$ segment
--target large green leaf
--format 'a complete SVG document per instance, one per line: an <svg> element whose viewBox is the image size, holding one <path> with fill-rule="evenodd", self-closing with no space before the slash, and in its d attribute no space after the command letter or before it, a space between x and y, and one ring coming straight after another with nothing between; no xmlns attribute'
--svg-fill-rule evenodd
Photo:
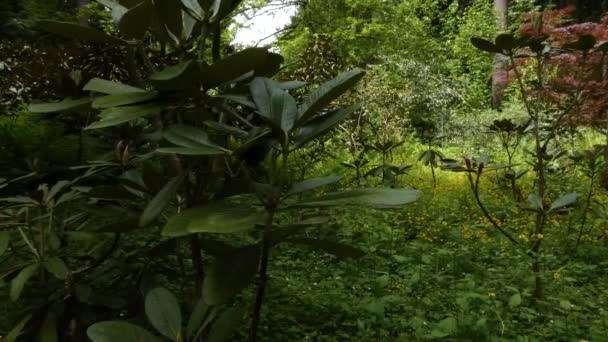
<svg viewBox="0 0 608 342"><path fill-rule="evenodd" d="M361 108L361 103L321 116L310 121L304 126L300 128L296 136L295 145L296 148L301 146L313 140L322 136L327 133L345 119L349 115Z"/></svg>
<svg viewBox="0 0 608 342"><path fill-rule="evenodd" d="M260 248L257 244L244 247L241 247L231 254L226 256L218 257L210 267L203 283L203 298L207 304L213 305L226 303L249 285L257 272L260 256Z"/></svg>
<svg viewBox="0 0 608 342"><path fill-rule="evenodd" d="M359 68L342 73L335 78L329 81L324 83L320 86L307 97L300 108L300 111L298 123L303 124L309 120L320 110L324 108L334 100L350 89L364 76L365 72Z"/></svg>
<svg viewBox="0 0 608 342"><path fill-rule="evenodd" d="M143 38L143 37L148 30L150 23L154 15L155 15L154 6L150 0L145 0L131 8L121 16L118 26L119 30L126 35L132 38L139 39Z"/></svg>
<svg viewBox="0 0 608 342"><path fill-rule="evenodd" d="M178 37L182 37L183 23L183 14L182 7L179 0L154 0L154 4L156 8L157 15L160 20L160 24L168 30L173 36Z"/></svg>
<svg viewBox="0 0 608 342"><path fill-rule="evenodd" d="M197 332L202 326L206 320L211 311L211 307L205 303L203 299L199 299L191 313L186 327L186 336L189 340L193 340L193 338Z"/></svg>
<svg viewBox="0 0 608 342"><path fill-rule="evenodd" d="M339 182L344 177L340 176L332 176L330 177L320 178L304 180L304 181L294 184L290 188L287 193L288 196L312 190L320 187Z"/></svg>
<svg viewBox="0 0 608 342"><path fill-rule="evenodd" d="M39 264L35 263L27 266L22 269L21 270L16 277L12 279L11 283L10 292L10 297L12 301L17 301L26 283L31 277L35 275L39 268Z"/></svg>
<svg viewBox="0 0 608 342"><path fill-rule="evenodd" d="M155 218L159 216L175 195L181 184L183 180L183 176L176 176L169 181L154 197L148 204L144 210L140 218L139 222L139 226L142 227L147 225L151 223Z"/></svg>
<svg viewBox="0 0 608 342"><path fill-rule="evenodd" d="M333 255L340 257L344 257L357 258L363 256L365 253L359 249L348 245L333 241L316 239L301 238L299 239L288 239L284 241L287 242L307 245L315 249L318 249Z"/></svg>
<svg viewBox="0 0 608 342"><path fill-rule="evenodd" d="M271 52L264 48L248 48L224 58L208 67L203 70L203 82L206 88L212 88L227 82L232 81L249 72L253 72L255 76L269 75L279 68L281 63L283 62L283 58L279 55Z"/></svg>
<svg viewBox="0 0 608 342"><path fill-rule="evenodd" d="M75 39L82 41L115 44L121 44L126 43L122 40L111 36L101 31L99 31L93 28L72 23L46 20L35 23L43 30L66 38Z"/></svg>
<svg viewBox="0 0 608 342"><path fill-rule="evenodd" d="M298 113L297 105L295 99L290 94L283 90L278 88L273 90L271 97L271 114L272 120L283 132L288 133L294 126Z"/></svg>
<svg viewBox="0 0 608 342"><path fill-rule="evenodd" d="M205 10L200 4L198 0L181 0L182 4L186 9L189 14L198 21L204 21L205 14Z"/></svg>
<svg viewBox="0 0 608 342"><path fill-rule="evenodd" d="M9 246L10 240L10 232L8 231L0 231L0 256L1 256L5 253Z"/></svg>
<svg viewBox="0 0 608 342"><path fill-rule="evenodd" d="M173 341L179 341L182 334L181 328L182 318L180 307L176 298L171 292L164 288L156 288L146 293L145 304L145 311L149 321L156 329L159 332Z"/></svg>
<svg viewBox="0 0 608 342"><path fill-rule="evenodd" d="M265 214L254 209L248 206L240 206L235 204L219 203L213 203L194 208L188 209L171 217L161 232L163 236L180 236L195 233L207 232L210 233L231 233L246 230L263 221Z"/></svg>
<svg viewBox="0 0 608 342"><path fill-rule="evenodd" d="M58 257L50 257L44 261L44 266L47 271L52 274L57 278L62 280L66 279L67 275L68 275L69 271L68 267L62 259Z"/></svg>
<svg viewBox="0 0 608 342"><path fill-rule="evenodd" d="M162 109L158 104L151 103L149 104L138 105L123 107L115 107L106 109L99 114L100 121L95 122L84 128L86 129L97 129L119 125L141 117L152 115L158 115Z"/></svg>
<svg viewBox="0 0 608 342"><path fill-rule="evenodd" d="M154 91L149 92L143 92L114 94L95 98L92 104L93 108L101 109L120 106L135 104L149 101L157 97L158 93Z"/></svg>
<svg viewBox="0 0 608 342"><path fill-rule="evenodd" d="M163 137L170 142L176 145L184 147L196 147L207 146L218 147L217 145L209 141L208 134L204 131L194 127L185 125L172 125L168 130L164 132Z"/></svg>
<svg viewBox="0 0 608 342"><path fill-rule="evenodd" d="M83 90L101 93L106 94L113 94L134 93L145 92L145 90L140 88L133 87L119 82L111 81L98 78L91 78L83 88Z"/></svg>
<svg viewBox="0 0 608 342"><path fill-rule="evenodd" d="M232 307L227 310L220 315L211 328L207 337L207 342L226 342L233 341L232 337L239 328L241 322L244 314L242 309L237 307Z"/></svg>
<svg viewBox="0 0 608 342"><path fill-rule="evenodd" d="M416 201L420 196L421 192L416 190L392 189L386 188L360 188L327 194L319 197L297 203L290 207L315 207L338 206L368 206L376 208L395 208Z"/></svg>
<svg viewBox="0 0 608 342"><path fill-rule="evenodd" d="M563 195L561 196L552 203L548 211L549 212L563 208L571 205L575 203L578 197L576 193L571 193L569 194Z"/></svg>
<svg viewBox="0 0 608 342"><path fill-rule="evenodd" d="M136 325L127 322L119 321L105 321L103 322L99 322L92 325L87 329L87 335L91 340L93 342L158 342L162 341L146 330Z"/></svg>
<svg viewBox="0 0 608 342"><path fill-rule="evenodd" d="M89 103L94 99L91 98L83 98L79 99L65 99L60 102L48 103L35 104L31 104L28 108L29 111L33 113L55 113L60 112L71 111L89 107Z"/></svg>
<svg viewBox="0 0 608 342"><path fill-rule="evenodd" d="M181 90L191 88L198 86L201 78L200 69L197 61L191 60L187 60L177 65L168 67L150 76L150 80L159 88L164 90L171 91Z"/></svg>
<svg viewBox="0 0 608 342"><path fill-rule="evenodd" d="M474 36L470 40L473 46L480 50L487 52L494 53L501 53L501 49L500 49L493 43L483 38Z"/></svg>
<svg viewBox="0 0 608 342"><path fill-rule="evenodd" d="M272 109L272 105L271 96L274 90L277 89L275 82L267 78L262 78L260 77L253 80L250 85L250 91L255 104L257 108L258 113L263 116L269 120L272 120L272 116L271 113Z"/></svg>

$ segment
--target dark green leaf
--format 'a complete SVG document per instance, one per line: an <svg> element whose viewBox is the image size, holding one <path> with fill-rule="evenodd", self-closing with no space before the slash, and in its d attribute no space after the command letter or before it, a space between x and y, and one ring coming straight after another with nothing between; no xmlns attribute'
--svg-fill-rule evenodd
<svg viewBox="0 0 608 342"><path fill-rule="evenodd" d="M260 248L257 244L237 249L234 253L227 256L218 257L213 264L209 267L209 271L203 282L203 297L206 303L212 305L227 303L228 301L247 287L257 272L260 255Z"/></svg>
<svg viewBox="0 0 608 342"><path fill-rule="evenodd" d="M21 319L8 333L3 341L4 342L17 342L18 337L20 336L26 324L31 320L32 316L32 314L30 313Z"/></svg>
<svg viewBox="0 0 608 342"><path fill-rule="evenodd" d="M139 226L142 227L147 225L151 223L155 218L159 216L175 195L181 184L184 176L176 176L169 181L155 196L148 204L144 210L140 218L139 222Z"/></svg>
<svg viewBox="0 0 608 342"><path fill-rule="evenodd" d="M595 47L596 41L595 37L587 34L588 35L582 35L577 41L570 43L566 44L562 47L576 50L587 51L592 49Z"/></svg>
<svg viewBox="0 0 608 342"><path fill-rule="evenodd" d="M226 342L233 341L233 336L238 329L243 318L244 314L242 309L236 307L232 307L227 310L220 315L211 328L207 337L207 342Z"/></svg>
<svg viewBox="0 0 608 342"><path fill-rule="evenodd" d="M516 46L516 42L515 38L512 34L508 33L504 33L499 35L495 38L495 46L500 50L504 52L509 52L515 48Z"/></svg>
<svg viewBox="0 0 608 342"><path fill-rule="evenodd" d="M472 37L470 40L474 47L485 52L496 53L501 53L501 50L498 48L491 42L487 40L480 37Z"/></svg>
<svg viewBox="0 0 608 342"><path fill-rule="evenodd" d="M312 239L302 238L300 239L289 239L284 241L287 242L307 245L315 249L318 249L333 255L340 257L344 257L357 258L362 256L366 253L354 247L337 242L326 240Z"/></svg>
<svg viewBox="0 0 608 342"><path fill-rule="evenodd" d="M155 16L153 2L149 0L145 0L133 7L123 14L118 24L119 30L129 37L137 39L142 39L146 32L147 32L153 16Z"/></svg>
<svg viewBox="0 0 608 342"><path fill-rule="evenodd" d="M66 38L75 39L82 41L115 44L121 44L126 43L122 40L111 36L103 32L97 30L93 28L72 23L44 20L37 22L37 26L43 30Z"/></svg>
<svg viewBox="0 0 608 342"><path fill-rule="evenodd" d="M298 110L295 99L285 91L281 89L274 89L271 95L271 114L272 120L277 126L281 128L283 132L288 133L293 127L297 118Z"/></svg>
<svg viewBox="0 0 608 342"><path fill-rule="evenodd" d="M178 341L182 333L181 330L182 318L179 304L175 296L169 291L163 288L155 288L147 293L145 300L145 311L149 321L156 329L159 332L173 341Z"/></svg>
<svg viewBox="0 0 608 342"><path fill-rule="evenodd" d="M175 66L168 67L152 75L149 79L159 88L168 91L175 91L199 87L201 76L200 69L197 61L192 60L188 60Z"/></svg>
<svg viewBox="0 0 608 342"><path fill-rule="evenodd" d="M176 37L181 37L183 28L183 15L182 6L179 4L179 0L154 0L154 4L156 8L157 15L160 20L160 24L164 27L169 30L172 35Z"/></svg>
<svg viewBox="0 0 608 342"><path fill-rule="evenodd" d="M272 120L272 114L271 116L272 107L272 103L271 98L272 92L276 89L276 85L272 80L265 78L260 77L253 80L250 85L250 91L257 108L258 113L267 119Z"/></svg>
<svg viewBox="0 0 608 342"><path fill-rule="evenodd" d="M0 231L0 256L2 256L7 250L9 246L10 240L10 232L8 231Z"/></svg>
<svg viewBox="0 0 608 342"><path fill-rule="evenodd" d="M46 315L45 319L40 329L39 336L40 342L59 342L58 336L57 323L57 318L55 314L50 310L49 310Z"/></svg>
<svg viewBox="0 0 608 342"><path fill-rule="evenodd" d="M332 129L346 118L346 117L361 108L361 104L356 104L356 105L327 114L314 119L308 122L305 126L301 127L296 137L295 146L299 147L314 139L321 137Z"/></svg>
<svg viewBox="0 0 608 342"><path fill-rule="evenodd" d="M136 325L127 322L117 321L105 321L103 322L99 322L92 325L87 329L87 335L91 340L93 342L158 342L162 341L146 330Z"/></svg>
<svg viewBox="0 0 608 342"><path fill-rule="evenodd" d="M93 108L101 109L120 106L135 104L149 101L156 98L158 93L154 91L152 92L146 92L124 93L108 95L95 98L92 104Z"/></svg>
<svg viewBox="0 0 608 342"><path fill-rule="evenodd" d="M329 194L294 204L292 207L315 207L338 206L346 206L350 205L357 206L368 206L376 208L395 208L416 201L420 196L420 191L416 190L391 189L383 188L358 188Z"/></svg>
<svg viewBox="0 0 608 342"><path fill-rule="evenodd" d="M170 142L176 145L183 147L216 147L218 146L210 142L207 133L204 131L194 127L185 125L172 125L165 133L164 131L163 137Z"/></svg>
<svg viewBox="0 0 608 342"><path fill-rule="evenodd" d="M249 48L226 57L204 69L203 82L206 88L213 88L225 83L232 81L250 72L254 72L252 76L261 76L269 74L278 69L283 61L283 59L280 55L270 52L264 48Z"/></svg>
<svg viewBox="0 0 608 342"><path fill-rule="evenodd" d="M198 147L183 147L161 148L157 149L156 152L161 153L196 156L207 155L212 155L225 154L230 151L218 147L204 146Z"/></svg>
<svg viewBox="0 0 608 342"><path fill-rule="evenodd" d="M189 318L188 323L186 329L186 336L190 341L194 337L197 332L202 326L210 312L210 306L206 304L202 298L199 299L192 312Z"/></svg>
<svg viewBox="0 0 608 342"><path fill-rule="evenodd" d="M10 292L10 297L13 302L17 301L26 283L30 278L36 274L39 269L39 264L35 263L30 265L23 268L16 277L12 279L11 283Z"/></svg>
<svg viewBox="0 0 608 342"><path fill-rule="evenodd" d="M333 176L331 177L320 178L314 179L309 179L295 184L291 187L287 193L287 196L300 193L315 189L320 187L339 182L343 177L341 176Z"/></svg>
<svg viewBox="0 0 608 342"><path fill-rule="evenodd" d="M324 83L308 96L300 108L300 112L298 120L298 124L303 124L310 120L317 112L325 107L337 98L350 89L364 76L365 72L359 68L342 73L335 78L329 81Z"/></svg>
<svg viewBox="0 0 608 342"><path fill-rule="evenodd" d="M79 99L65 99L60 102L51 103L31 104L28 108L29 111L33 113L53 113L71 111L80 109L88 107L92 100L91 98L83 98Z"/></svg>
<svg viewBox="0 0 608 342"><path fill-rule="evenodd" d="M66 279L67 276L70 271L65 263L61 258L57 257L52 257L44 260L44 266L47 271L52 274L57 278L62 280Z"/></svg>
<svg viewBox="0 0 608 342"><path fill-rule="evenodd" d="M147 104L123 107L115 107L106 109L99 114L100 121L95 122L84 128L85 129L97 129L119 125L141 117L160 114L162 109L159 105L151 103L153 104Z"/></svg>
<svg viewBox="0 0 608 342"><path fill-rule="evenodd" d="M254 209L248 206L239 206L234 204L218 203L214 203L199 207L188 209L170 218L162 231L162 236L180 236L195 233L207 232L212 233L229 233L241 231L253 228L254 225L263 221L265 214Z"/></svg>

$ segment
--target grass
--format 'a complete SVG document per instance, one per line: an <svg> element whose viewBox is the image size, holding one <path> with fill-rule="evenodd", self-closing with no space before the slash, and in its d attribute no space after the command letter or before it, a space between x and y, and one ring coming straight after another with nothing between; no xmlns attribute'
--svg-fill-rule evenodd
<svg viewBox="0 0 608 342"><path fill-rule="evenodd" d="M534 221L532 215L513 204L509 190L498 188L489 176L484 185L483 200L499 220L524 243L537 238L544 238L543 273L546 284L546 299L537 305L532 305L531 292L534 281L529 259L497 234L476 206L463 174L439 172L438 186L430 187L430 174L418 167L404 181L425 191L421 200L401 210L379 211L356 209L337 209L332 213L335 219L333 223L309 234L323 236L358 246L367 252L365 257L355 260L340 260L318 252L286 246L276 250L273 257L269 295L264 311L262 335L266 341L407 341L430 340L450 337L466 341L602 341L608 332L608 290L605 286L608 280L608 248L605 241L592 241L608 225L597 219L577 252L571 248L580 219L580 209L551 218L544 237L529 236L528 232ZM576 183L560 181L560 188L576 187ZM608 202L606 196L597 194L596 198L605 207ZM528 193L532 186L528 179L524 185L524 194Z"/></svg>

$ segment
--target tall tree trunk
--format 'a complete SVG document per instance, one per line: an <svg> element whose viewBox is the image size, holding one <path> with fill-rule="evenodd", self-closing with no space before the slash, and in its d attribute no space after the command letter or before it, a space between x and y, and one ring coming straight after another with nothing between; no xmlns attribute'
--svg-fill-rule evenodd
<svg viewBox="0 0 608 342"><path fill-rule="evenodd" d="M90 0L77 0L77 11L81 10L83 8L89 4ZM86 16L80 16L79 19L79 24L82 25L87 26L88 24L88 17Z"/></svg>
<svg viewBox="0 0 608 342"><path fill-rule="evenodd" d="M501 105L506 84L506 74L507 62L498 55L494 55L494 61L492 79L492 107L495 109L499 109ZM497 27L500 32L508 29L509 22L508 17L508 0L494 0L494 6L497 13Z"/></svg>

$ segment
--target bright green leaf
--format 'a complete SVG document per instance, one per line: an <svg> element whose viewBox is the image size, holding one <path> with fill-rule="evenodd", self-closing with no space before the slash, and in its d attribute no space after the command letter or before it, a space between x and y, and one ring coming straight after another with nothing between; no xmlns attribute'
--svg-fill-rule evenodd
<svg viewBox="0 0 608 342"><path fill-rule="evenodd" d="M340 181L344 177L340 176L331 176L333 177L318 178L305 180L301 182L292 185L287 194L288 196L308 191L324 186L336 183Z"/></svg>
<svg viewBox="0 0 608 342"><path fill-rule="evenodd" d="M231 233L245 230L253 228L255 224L261 223L266 215L248 206L240 206L232 204L218 203L214 203L185 210L171 217L165 226L162 231L162 235L174 237L195 233L207 232L212 233Z"/></svg>
<svg viewBox="0 0 608 342"><path fill-rule="evenodd" d="M395 208L415 201L420 197L421 192L417 190L391 189L383 188L358 188L339 192L331 193L315 198L294 204L292 207L315 207L338 206L346 206L350 205L357 206L368 206L376 208Z"/></svg>
<svg viewBox="0 0 608 342"><path fill-rule="evenodd" d="M509 307L514 308L515 308L521 305L522 299L520 294L518 292L510 297L508 303Z"/></svg>

